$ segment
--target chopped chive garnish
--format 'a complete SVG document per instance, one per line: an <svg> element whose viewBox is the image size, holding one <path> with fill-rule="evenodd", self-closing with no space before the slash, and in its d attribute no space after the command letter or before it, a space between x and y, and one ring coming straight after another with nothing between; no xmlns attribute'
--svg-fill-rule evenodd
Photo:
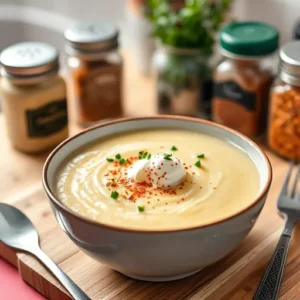
<svg viewBox="0 0 300 300"><path fill-rule="evenodd" d="M148 153L149 152L144 152L146 153L143 153L142 157L143 159L147 157Z"/></svg>
<svg viewBox="0 0 300 300"><path fill-rule="evenodd" d="M173 145L171 148L171 151L177 151L178 150L176 146Z"/></svg>
<svg viewBox="0 0 300 300"><path fill-rule="evenodd" d="M115 160L111 158L107 158L105 159L109 162L113 162Z"/></svg>
<svg viewBox="0 0 300 300"><path fill-rule="evenodd" d="M171 158L172 154L167 154L165 153L164 155L164 159L167 160L171 160Z"/></svg>
<svg viewBox="0 0 300 300"><path fill-rule="evenodd" d="M119 153L114 157L119 160L121 159L121 155Z"/></svg>
<svg viewBox="0 0 300 300"><path fill-rule="evenodd" d="M201 163L200 160L196 162L195 165L196 166L199 168L201 167Z"/></svg>
<svg viewBox="0 0 300 300"><path fill-rule="evenodd" d="M119 162L121 166L122 165L125 163L126 163L126 159L122 158L121 158Z"/></svg>
<svg viewBox="0 0 300 300"><path fill-rule="evenodd" d="M147 157L148 161L151 157L151 153L149 153Z"/></svg>
<svg viewBox="0 0 300 300"><path fill-rule="evenodd" d="M117 191L112 191L110 197L114 199L117 199L119 195Z"/></svg>
<svg viewBox="0 0 300 300"><path fill-rule="evenodd" d="M205 157L205 155L203 154L197 155L197 158L201 158L200 159Z"/></svg>
<svg viewBox="0 0 300 300"><path fill-rule="evenodd" d="M144 205L139 205L138 208L139 212L143 212L144 210Z"/></svg>

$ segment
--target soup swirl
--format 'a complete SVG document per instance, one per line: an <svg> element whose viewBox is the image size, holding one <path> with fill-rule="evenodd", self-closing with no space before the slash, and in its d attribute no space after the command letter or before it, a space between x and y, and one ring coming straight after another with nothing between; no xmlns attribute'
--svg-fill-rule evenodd
<svg viewBox="0 0 300 300"><path fill-rule="evenodd" d="M240 211L252 203L258 194L260 186L259 173L254 163L246 153L224 140L200 133L174 129L159 129L155 130L128 132L99 140L80 149L68 158L63 164L57 175L57 186L56 193L61 202L74 211L88 218L109 225L130 228L150 230L187 228L211 223L230 216Z"/></svg>

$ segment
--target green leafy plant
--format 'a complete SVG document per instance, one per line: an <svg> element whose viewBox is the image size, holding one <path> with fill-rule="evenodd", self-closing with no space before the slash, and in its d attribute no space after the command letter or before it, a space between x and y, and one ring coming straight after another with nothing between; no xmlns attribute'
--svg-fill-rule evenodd
<svg viewBox="0 0 300 300"><path fill-rule="evenodd" d="M180 48L202 49L204 51L211 53L214 42L215 33L217 32L224 21L227 12L232 4L233 0L189 0L181 1L183 5L178 5L179 0L148 0L145 7L146 11L145 12L153 27L153 36L159 39L162 44Z"/></svg>

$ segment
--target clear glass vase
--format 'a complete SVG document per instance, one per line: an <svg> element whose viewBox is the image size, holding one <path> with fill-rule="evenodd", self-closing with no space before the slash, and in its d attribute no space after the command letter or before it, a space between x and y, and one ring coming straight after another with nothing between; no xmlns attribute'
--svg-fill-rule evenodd
<svg viewBox="0 0 300 300"><path fill-rule="evenodd" d="M153 66L155 71L156 77L157 107L158 114L169 114L184 115L198 117L210 118L211 110L212 84L212 70L210 62L210 55L198 49L191 49L175 48L168 46L159 46L156 50L153 57Z"/></svg>

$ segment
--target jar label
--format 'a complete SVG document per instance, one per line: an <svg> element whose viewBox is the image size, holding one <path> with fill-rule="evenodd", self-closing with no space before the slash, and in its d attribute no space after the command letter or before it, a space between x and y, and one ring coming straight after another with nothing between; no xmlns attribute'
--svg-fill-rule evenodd
<svg viewBox="0 0 300 300"><path fill-rule="evenodd" d="M221 82L215 82L214 85L214 91L213 93L214 97L221 98L235 102L245 107L246 109L254 111L256 107L256 94L242 89L236 82L232 81L225 81Z"/></svg>
<svg viewBox="0 0 300 300"><path fill-rule="evenodd" d="M26 115L28 131L28 137L42 137L50 135L55 133L67 126L68 119L67 116L67 104L66 99L62 99L64 100L55 101L51 103L45 105L34 110L27 110Z"/></svg>

